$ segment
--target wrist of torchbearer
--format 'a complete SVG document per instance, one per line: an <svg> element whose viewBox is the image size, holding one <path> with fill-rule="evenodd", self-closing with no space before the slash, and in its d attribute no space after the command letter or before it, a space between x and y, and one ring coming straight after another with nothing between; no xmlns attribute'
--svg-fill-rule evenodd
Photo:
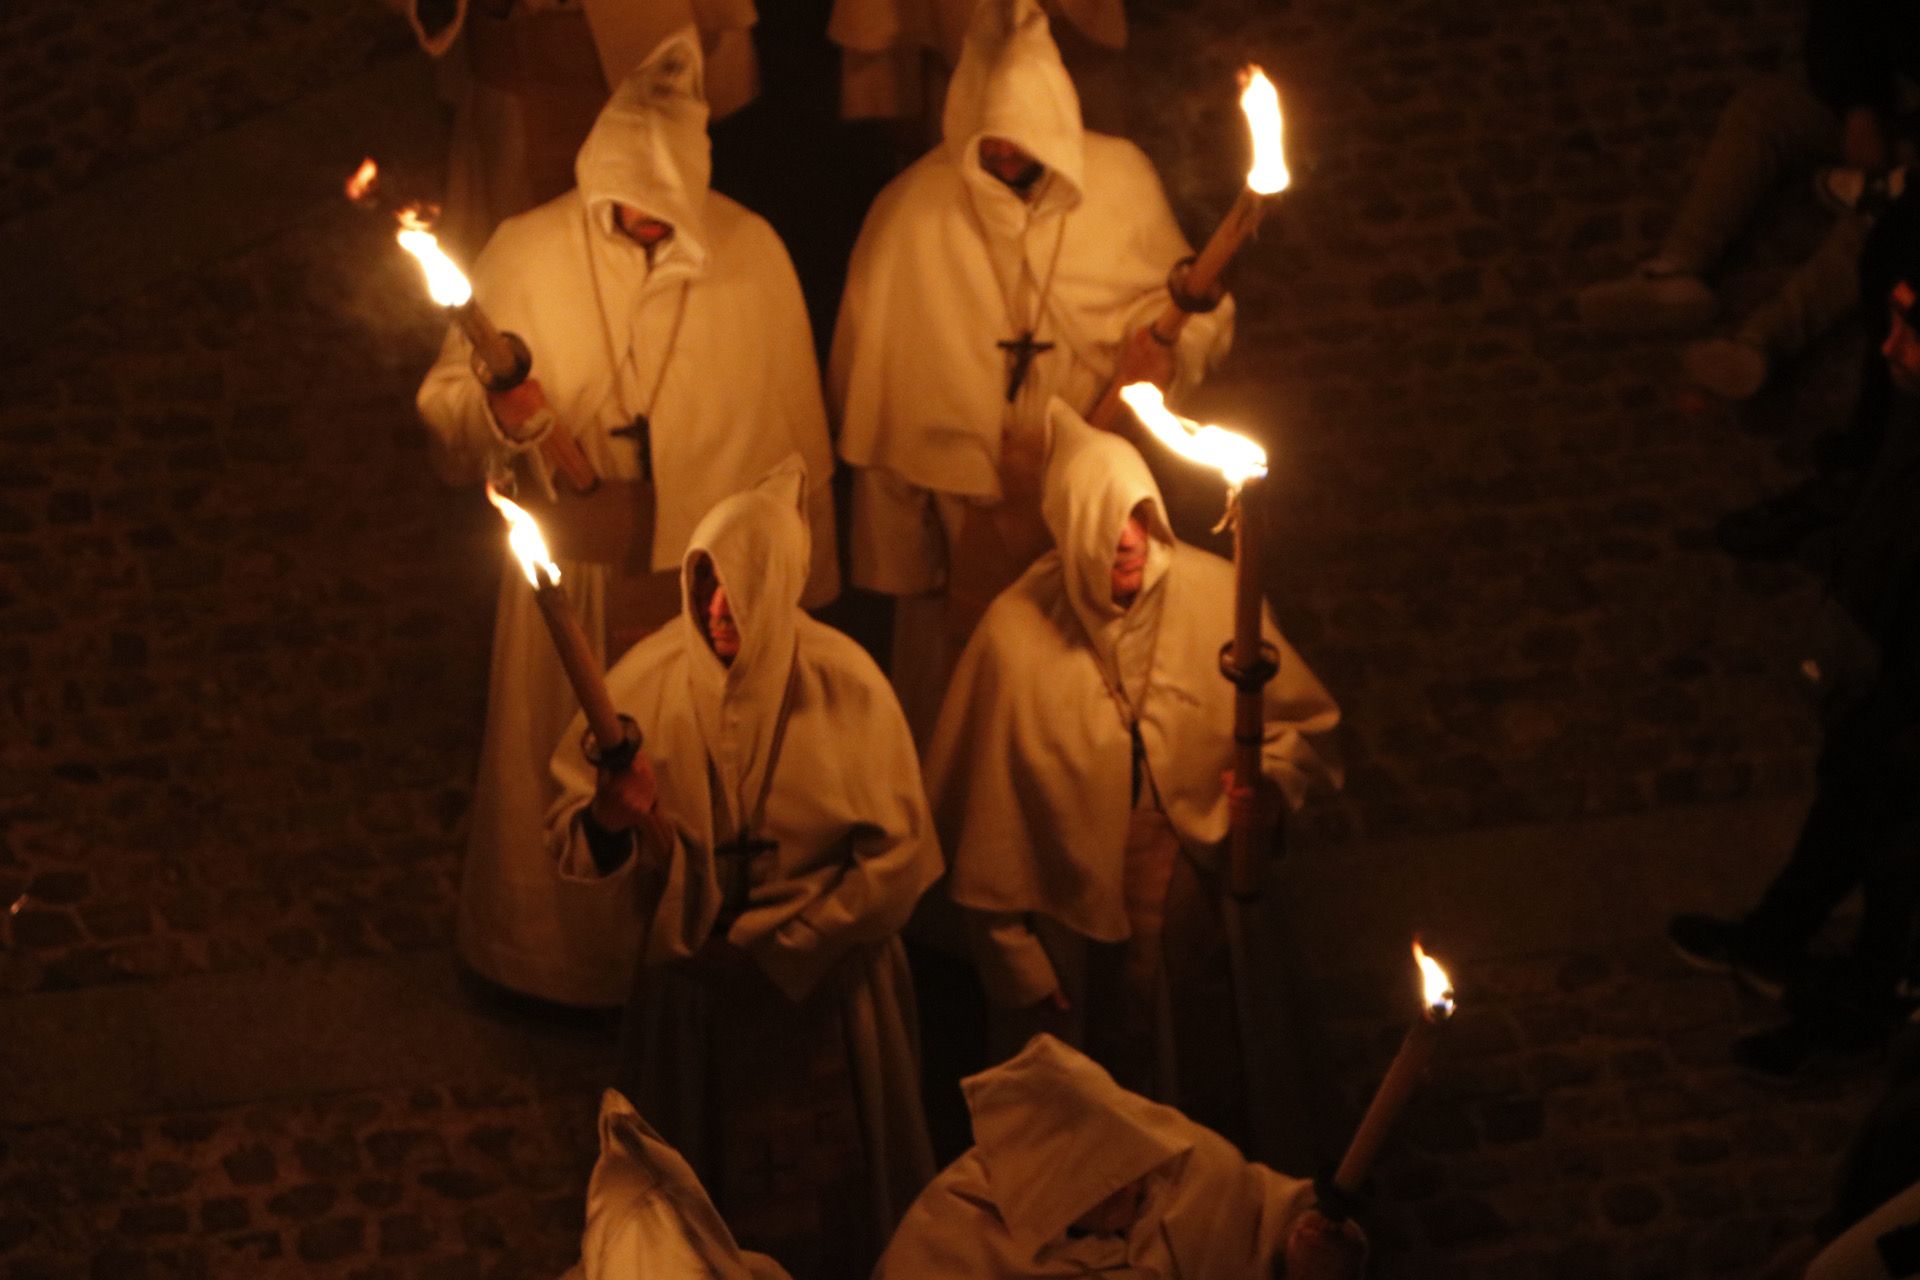
<svg viewBox="0 0 1920 1280"><path fill-rule="evenodd" d="M1357 1219L1365 1207L1366 1200L1358 1191L1349 1191L1336 1181L1331 1171L1324 1171L1313 1180L1314 1208L1332 1223L1340 1224Z"/></svg>
<svg viewBox="0 0 1920 1280"><path fill-rule="evenodd" d="M1218 308L1225 295L1224 284L1217 278L1205 295L1192 293L1187 288L1187 277L1197 255L1189 255L1178 260L1168 272L1167 287L1171 300L1176 307L1188 314L1207 314Z"/></svg>
<svg viewBox="0 0 1920 1280"><path fill-rule="evenodd" d="M619 719L623 733L622 741L609 748L601 745L590 729L584 732L582 738L582 751L588 763L599 772L618 774L629 770L644 742L643 735L636 721L624 714L620 714Z"/></svg>

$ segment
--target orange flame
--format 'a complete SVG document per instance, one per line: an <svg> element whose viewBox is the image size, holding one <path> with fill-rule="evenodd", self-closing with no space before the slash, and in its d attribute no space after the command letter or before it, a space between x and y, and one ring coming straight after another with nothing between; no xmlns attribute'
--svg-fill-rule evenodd
<svg viewBox="0 0 1920 1280"><path fill-rule="evenodd" d="M1247 186L1260 195L1273 195L1285 189L1291 181L1284 154L1282 114L1277 90L1271 81L1257 65L1250 64L1242 73L1241 108L1246 117L1252 138L1254 156L1247 178Z"/></svg>
<svg viewBox="0 0 1920 1280"><path fill-rule="evenodd" d="M396 237L401 246L417 259L425 275L429 292L435 302L446 307L461 306L470 300L472 292L470 284L465 275L442 250L427 224L413 208L400 210L397 216L401 227Z"/></svg>
<svg viewBox="0 0 1920 1280"><path fill-rule="evenodd" d="M509 544L531 585L537 588L556 585L560 582L560 568L551 559L539 526L532 516L517 504L499 493L489 480L486 489L488 498L509 525Z"/></svg>
<svg viewBox="0 0 1920 1280"><path fill-rule="evenodd" d="M345 183L345 193L350 200L357 202L367 195L378 178L378 166L371 156L363 159L358 167Z"/></svg>
<svg viewBox="0 0 1920 1280"><path fill-rule="evenodd" d="M1412 953L1421 974L1424 1003L1434 1015L1442 1017L1451 1015L1455 1007L1454 993L1451 981L1445 970L1430 956L1424 951L1416 938L1412 945Z"/></svg>
<svg viewBox="0 0 1920 1280"><path fill-rule="evenodd" d="M1267 458L1264 450L1250 438L1214 425L1195 423L1168 410L1161 389L1149 382L1135 382L1121 388L1120 397L1157 439L1178 455L1219 471L1231 489L1237 491L1246 481L1267 475Z"/></svg>

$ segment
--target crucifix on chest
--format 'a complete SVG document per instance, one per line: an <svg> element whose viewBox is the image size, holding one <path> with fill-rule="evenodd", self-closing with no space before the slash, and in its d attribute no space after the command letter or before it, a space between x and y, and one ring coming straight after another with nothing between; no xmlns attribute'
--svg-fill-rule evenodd
<svg viewBox="0 0 1920 1280"><path fill-rule="evenodd" d="M1056 345L1052 342L1035 341L1034 330L1030 329L1015 338L1000 341L995 344L1009 356L1009 373L1005 396L1006 402L1011 403L1016 399L1037 355L1051 350Z"/></svg>
<svg viewBox="0 0 1920 1280"><path fill-rule="evenodd" d="M777 840L756 837L746 830L732 838L715 845L714 853L723 888L722 917L729 921L736 918L747 909L752 881L751 871L756 857L776 852L780 846Z"/></svg>

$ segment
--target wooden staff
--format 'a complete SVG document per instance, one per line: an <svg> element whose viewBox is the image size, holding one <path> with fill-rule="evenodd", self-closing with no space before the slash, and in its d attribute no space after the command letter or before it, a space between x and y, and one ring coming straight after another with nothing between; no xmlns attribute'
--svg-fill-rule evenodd
<svg viewBox="0 0 1920 1280"><path fill-rule="evenodd" d="M1259 67L1250 65L1243 71L1240 104L1248 122L1254 155L1244 186L1208 240L1180 278L1178 263L1170 283L1171 298L1149 327L1155 341L1172 348L1191 315L1210 310L1215 289L1225 268L1259 226L1269 198L1289 186L1290 179L1283 154L1281 115L1277 91ZM1112 431L1118 419L1120 385L1117 378L1110 380L1086 417L1088 422Z"/></svg>
<svg viewBox="0 0 1920 1280"><path fill-rule="evenodd" d="M1275 673L1274 662L1265 652L1261 636L1262 602L1256 521L1247 503L1248 488L1259 482L1248 481L1230 497L1229 520L1233 529L1234 591L1234 628L1229 657L1231 669L1226 674L1236 687L1233 729L1234 743L1234 781L1237 789L1253 788L1256 795L1261 782L1264 733L1264 687ZM1228 886L1232 895L1244 899L1258 896L1261 873L1255 804L1237 809L1230 836Z"/></svg>

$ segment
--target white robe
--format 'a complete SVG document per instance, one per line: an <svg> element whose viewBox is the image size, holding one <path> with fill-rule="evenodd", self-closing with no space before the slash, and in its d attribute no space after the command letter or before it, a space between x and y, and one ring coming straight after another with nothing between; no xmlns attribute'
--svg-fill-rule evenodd
<svg viewBox="0 0 1920 1280"><path fill-rule="evenodd" d="M1138 725L1148 773L1162 809L1189 855L1215 864L1230 823L1221 774L1232 766L1233 687L1220 674L1217 654L1232 632L1233 570L1227 560L1172 539L1157 485L1136 450L1118 437L1090 429L1063 403L1053 413L1054 452L1045 477L1042 511L1058 545L994 602L966 647L946 696L926 762L929 793L950 863L948 893L955 903L992 920L991 943L978 953L989 996L1004 1008L1029 1006L1054 991L1058 977L1028 918L1042 916L1087 939L1114 943L1130 936L1120 861L1133 805L1130 722ZM1338 784L1331 743L1339 709L1262 609L1264 638L1280 652L1279 674L1266 688L1262 769L1297 808L1315 782ZM1121 526L1142 501L1151 505L1149 561L1142 589L1130 608L1112 601L1111 567Z"/></svg>
<svg viewBox="0 0 1920 1280"><path fill-rule="evenodd" d="M973 1118L975 1146L938 1176L915 1202L874 1273L874 1280L1020 1280L1098 1275L1133 1280L1270 1280L1294 1223L1311 1204L1311 1185L1247 1160L1226 1141L1173 1110L1123 1090L1093 1062L1049 1036L1039 1036L1014 1060L962 1082ZM1124 1236L1070 1238L1066 1228L1109 1196L1144 1175L1150 1179L1145 1213Z"/></svg>
<svg viewBox="0 0 1920 1280"><path fill-rule="evenodd" d="M713 503L798 450L810 471L815 555L805 601L819 605L838 593L830 476L833 463L805 306L785 249L765 220L708 188L708 144L697 94L698 48L685 33L634 74L604 112L577 160L578 189L503 224L472 270L476 298L498 325L526 339L546 398L601 477L630 480L642 475L634 443L608 434L649 410L658 505L651 563L656 571L676 568L696 521ZM514 990L570 1004L615 1005L625 996L636 941L620 920L571 921L564 915L542 847L544 815L553 795L545 764L577 706L520 570L505 563L496 617L488 720L462 887L458 937L463 956L481 974ZM541 455L505 443L469 366L470 345L451 328L439 359L419 389L418 407L433 436L437 464L450 483L475 483L512 460L540 487L547 482ZM606 568L562 560L562 581L592 643L602 642ZM650 269L644 251L611 226L614 201L632 204L675 225ZM664 95L649 91L655 69L671 79Z"/></svg>
<svg viewBox="0 0 1920 1280"><path fill-rule="evenodd" d="M930 723L953 658L925 597L947 588L949 544L957 535L961 505L998 502L1003 429L1038 430L1055 394L1086 411L1113 372L1120 344L1167 303L1167 272L1190 252L1147 157L1130 141L1082 130L1075 92L1034 0L1021 0L1012 7L984 4L976 14L944 108L944 143L892 181L869 211L852 256L830 356L829 387L841 455L856 471L850 536L853 583L905 599L897 615L894 679L918 732ZM1232 302L1187 324L1176 349L1176 396L1223 356L1231 338ZM977 143L985 136L1011 138L1049 170L1028 203L980 167ZM1035 358L1014 405L1005 402L1009 357L999 346L1036 321L1036 338L1055 345ZM901 661L919 658L923 670L903 669Z"/></svg>
<svg viewBox="0 0 1920 1280"><path fill-rule="evenodd" d="M660 814L672 825L672 848L643 847L608 876L599 875L578 816L592 798L596 778L578 746L580 720L561 740L551 765L562 792L551 814L550 841L568 891L618 902L644 924L644 967L629 1016L642 1019L640 1079L672 1080L701 1070L705 1052L696 1027L673 1020L681 989L697 983L674 967L706 944L723 904L715 847L744 833L765 794L764 816L750 834L778 842L751 867L749 900L726 934L791 1002L802 1003L831 980L841 995L848 1054L872 1179L870 1217L882 1237L933 1171L919 1095L917 1036L912 991L898 934L921 894L938 878L940 860L914 751L898 706L878 669L853 640L799 612L798 599L808 562L807 533L795 509L800 475L797 462L762 486L719 503L691 538L682 580L689 600L695 559L708 555L742 632L739 654L729 667L714 655L688 607L677 621L635 646L607 676L614 702L638 723L658 781ZM699 1169L691 1137L703 1127L681 1096L635 1098ZM773 753L782 698L790 698L782 745ZM716 1000L704 1015L721 1020L730 1010Z"/></svg>
<svg viewBox="0 0 1920 1280"><path fill-rule="evenodd" d="M574 20L582 47L575 80L555 81L549 66L517 84L498 80L484 59L472 58L460 37L468 32L468 0L457 0L454 20L432 31L422 25L419 0L387 0L407 17L422 48L442 63L456 114L449 150L448 190L440 226L450 245L475 250L502 220L540 204L564 191L567 162L612 86L619 85L668 35L690 24L698 31L706 62L706 95L716 120L751 102L758 92L758 68L752 38L757 13L753 0L517 0L516 21L546 14L549 25ZM513 39L511 21L492 38Z"/></svg>
<svg viewBox="0 0 1920 1280"><path fill-rule="evenodd" d="M590 1177L581 1260L561 1280L788 1280L786 1271L766 1255L740 1250L694 1174L681 1155L659 1137L620 1092L608 1090L603 1094L599 1120L600 1154Z"/></svg>

